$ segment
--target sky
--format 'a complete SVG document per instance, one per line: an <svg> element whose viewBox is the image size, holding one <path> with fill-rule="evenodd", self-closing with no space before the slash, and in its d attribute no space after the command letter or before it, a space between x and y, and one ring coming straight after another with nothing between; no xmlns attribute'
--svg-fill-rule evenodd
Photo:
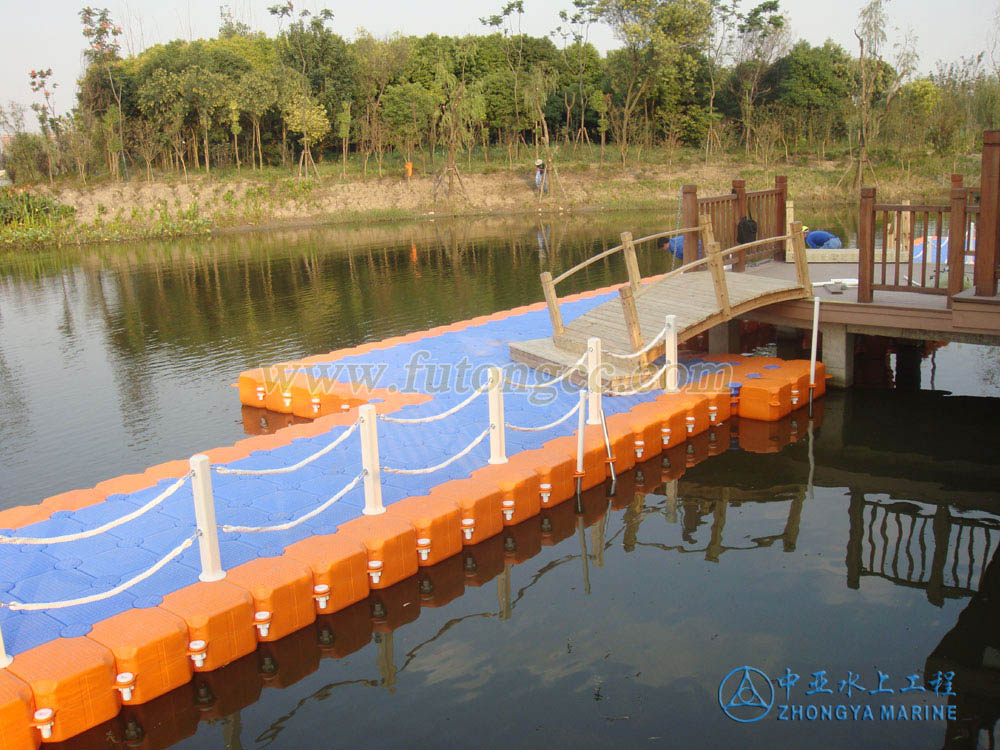
<svg viewBox="0 0 1000 750"><path fill-rule="evenodd" d="M13 99L29 106L33 99L28 84L28 71L34 68L53 68L53 79L60 85L56 92L56 112L65 112L73 106L76 80L82 71L81 52L84 42L77 12L85 4L68 0L0 0L0 11L5 21L0 28L0 104ZM236 18L274 35L278 26L266 10L279 0L93 0L93 5L108 7L125 31L123 47L134 51L176 38L190 39L213 36L218 28L220 4L227 4ZM380 37L397 31L413 35L483 33L480 17L497 12L504 0L377 0L367 3L335 1L300 0L295 7L316 10L328 6L335 14L333 29L349 39L361 27ZM985 50L989 42L998 0L890 0L889 9L896 30L889 39L909 30L916 36L920 73L931 73L939 60L950 61ZM829 37L856 55L856 42L852 32L864 0L781 0L781 6L790 20L793 37L820 45ZM571 5L570 0L525 0L524 32L535 35L547 34L558 25L558 11ZM591 40L602 52L617 46L609 29L598 25L591 30ZM744 0L745 8L755 4L755 0Z"/></svg>

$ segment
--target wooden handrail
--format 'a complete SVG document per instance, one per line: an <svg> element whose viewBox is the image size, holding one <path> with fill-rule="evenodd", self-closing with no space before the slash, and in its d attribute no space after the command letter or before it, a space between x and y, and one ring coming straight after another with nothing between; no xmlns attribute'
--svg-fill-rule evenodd
<svg viewBox="0 0 1000 750"><path fill-rule="evenodd" d="M908 204L875 204L873 208L877 211L921 213L926 212L931 213L935 213L939 212L946 213L950 211L950 205L930 205Z"/></svg>
<svg viewBox="0 0 1000 750"><path fill-rule="evenodd" d="M589 258L553 279L553 284L557 284L564 280L576 272L589 265L595 262L611 255L623 249L624 245L618 245Z"/></svg>

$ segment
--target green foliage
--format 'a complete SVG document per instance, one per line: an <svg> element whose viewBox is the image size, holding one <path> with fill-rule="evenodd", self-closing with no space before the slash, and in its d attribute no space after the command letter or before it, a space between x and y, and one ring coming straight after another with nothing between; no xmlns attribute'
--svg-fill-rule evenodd
<svg viewBox="0 0 1000 750"><path fill-rule="evenodd" d="M27 226L32 226L49 223L53 221L72 216L74 209L68 206L62 205L51 198L8 186L0 189L0 226L20 225Z"/></svg>

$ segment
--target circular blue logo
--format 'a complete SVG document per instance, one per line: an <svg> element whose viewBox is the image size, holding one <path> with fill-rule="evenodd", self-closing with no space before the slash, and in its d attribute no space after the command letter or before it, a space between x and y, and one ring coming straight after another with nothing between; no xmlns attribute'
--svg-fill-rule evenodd
<svg viewBox="0 0 1000 750"><path fill-rule="evenodd" d="M735 668L724 676L719 686L718 697L720 707L729 718L740 723L752 723L760 720L768 714L774 703L774 691L770 678L760 670L749 666Z"/></svg>

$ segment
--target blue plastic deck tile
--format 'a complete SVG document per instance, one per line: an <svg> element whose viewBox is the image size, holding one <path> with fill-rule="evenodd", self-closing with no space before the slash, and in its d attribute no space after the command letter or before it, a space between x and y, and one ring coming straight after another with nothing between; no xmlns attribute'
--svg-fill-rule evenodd
<svg viewBox="0 0 1000 750"><path fill-rule="evenodd" d="M94 577L73 569L64 570L53 568L44 572L18 580L7 597L22 603L32 603L67 600L98 593L93 588L95 582Z"/></svg>
<svg viewBox="0 0 1000 750"><path fill-rule="evenodd" d="M270 513L279 512L287 512L290 517L300 515L316 505L316 496L294 489L281 489L257 498L256 507Z"/></svg>
<svg viewBox="0 0 1000 750"><path fill-rule="evenodd" d="M82 572L97 577L117 574L124 580L138 574L147 569L157 562L157 558L153 553L137 547L132 548L116 548L90 556L77 567Z"/></svg>
<svg viewBox="0 0 1000 750"><path fill-rule="evenodd" d="M216 482L217 475L213 473L213 496L224 501L252 501L257 497L275 491L277 485L272 481L263 477L227 475L229 481L223 482Z"/></svg>
<svg viewBox="0 0 1000 750"><path fill-rule="evenodd" d="M108 618L132 608L135 597L135 592L129 590L117 594L107 599L83 605L53 610L50 613L53 618L67 626L80 625L89 629L95 623ZM92 593L103 593L96 589Z"/></svg>
<svg viewBox="0 0 1000 750"><path fill-rule="evenodd" d="M55 513L47 520L25 526L17 531L18 536L32 538L45 538L69 534L75 534L85 530L84 526L70 517L70 511L60 511Z"/></svg>
<svg viewBox="0 0 1000 750"><path fill-rule="evenodd" d="M4 614L0 615L0 627L3 631L6 649L10 655L16 655L60 637L60 632L65 625L44 612L12 612L4 610Z"/></svg>
<svg viewBox="0 0 1000 750"><path fill-rule="evenodd" d="M149 598L160 599L167 594L198 582L198 577L200 570L197 554L197 549L194 549L195 558L191 560L192 566L175 561L169 564L149 578L133 586L128 590L136 597L133 601L133 606L148 606L143 602ZM185 557L192 551L188 550Z"/></svg>
<svg viewBox="0 0 1000 750"><path fill-rule="evenodd" d="M245 543L242 539L250 538L250 535L246 535L239 541L227 541L224 534L220 536L220 551L223 569L228 570L236 566L257 558L258 556L258 545L254 544Z"/></svg>
<svg viewBox="0 0 1000 750"><path fill-rule="evenodd" d="M135 537L146 539L153 535L166 531L172 531L184 526L193 527L195 520L194 519L193 505L189 513L181 514L184 516L181 520L164 514L159 509L151 511L136 519L107 533L107 536L118 541Z"/></svg>
<svg viewBox="0 0 1000 750"><path fill-rule="evenodd" d="M257 507L238 507L238 508L217 509L217 521L221 529L223 525L258 527L270 525L269 514L265 509Z"/></svg>
<svg viewBox="0 0 1000 750"><path fill-rule="evenodd" d="M0 550L0 581L9 582L13 584L24 579L53 569L59 559L47 553L40 547L33 547L28 551L19 551L4 545Z"/></svg>

